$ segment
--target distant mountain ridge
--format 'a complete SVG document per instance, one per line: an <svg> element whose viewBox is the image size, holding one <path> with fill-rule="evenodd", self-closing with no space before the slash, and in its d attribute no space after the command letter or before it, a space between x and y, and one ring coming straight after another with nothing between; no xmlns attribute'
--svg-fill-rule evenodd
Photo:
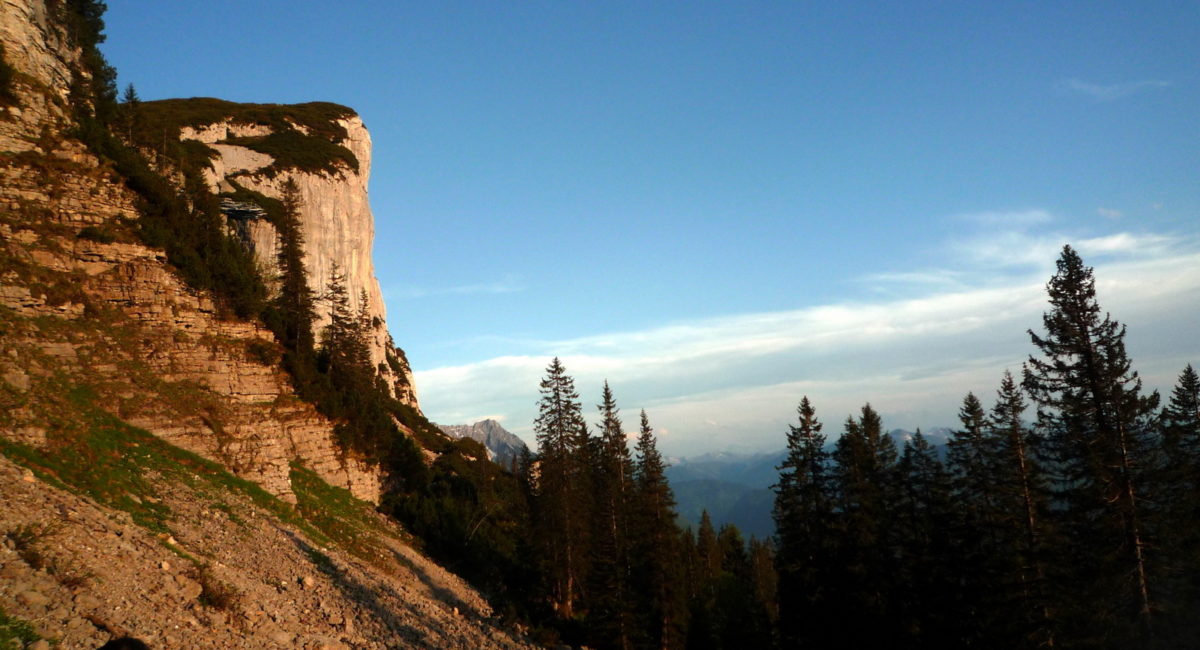
<svg viewBox="0 0 1200 650"><path fill-rule="evenodd" d="M715 452L693 457L671 459L666 473L675 494L681 525L696 527L704 510L708 511L714 525L733 524L748 536L753 535L761 539L775 535L773 516L774 495L772 488L779 480L779 467L787 456L786 449L774 452L747 454L732 452ZM944 450L953 430L946 427L922 429L922 436L944 457ZM914 432L903 429L894 429L887 431L900 452L906 440L912 439ZM835 438L826 445L831 452L836 442Z"/></svg>
<svg viewBox="0 0 1200 650"><path fill-rule="evenodd" d="M514 460L518 458L527 447L520 438L503 428L497 420L487 419L470 425L445 425L437 424L438 428L454 439L469 438L480 442L488 451L490 460L506 468L511 467Z"/></svg>

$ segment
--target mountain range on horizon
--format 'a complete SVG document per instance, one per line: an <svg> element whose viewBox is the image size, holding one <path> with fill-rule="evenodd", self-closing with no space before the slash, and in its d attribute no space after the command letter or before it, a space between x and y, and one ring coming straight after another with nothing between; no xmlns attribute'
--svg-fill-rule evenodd
<svg viewBox="0 0 1200 650"><path fill-rule="evenodd" d="M772 515L774 496L772 486L778 482L779 468L787 454L785 448L774 452L744 453L728 451L711 452L695 456L670 458L666 473L675 495L681 525L697 527L703 511L707 510L714 526L733 524L746 535L763 539L774 535L775 527ZM922 435L942 455L953 430L947 427L935 427L922 431ZM887 432L899 448L916 432L897 428ZM826 447L832 449L836 441L830 441Z"/></svg>
<svg viewBox="0 0 1200 650"><path fill-rule="evenodd" d="M525 443L519 437L505 429L498 421L491 419L486 419L469 425L436 425L442 432L455 439L468 438L478 441L488 450L489 459L506 469L512 467L513 463L527 447Z"/></svg>

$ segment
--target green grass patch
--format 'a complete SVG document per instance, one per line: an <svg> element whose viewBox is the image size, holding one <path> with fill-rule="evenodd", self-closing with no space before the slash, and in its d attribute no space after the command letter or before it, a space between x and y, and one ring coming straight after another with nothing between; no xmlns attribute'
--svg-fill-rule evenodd
<svg viewBox="0 0 1200 650"><path fill-rule="evenodd" d="M375 519L372 505L356 498L348 490L329 485L314 472L293 461L290 476L293 490L297 498L297 507L301 514L310 524L318 529L330 540L346 550L365 560L372 561L378 560L383 550L380 535L389 534Z"/></svg>
<svg viewBox="0 0 1200 650"><path fill-rule="evenodd" d="M0 648L24 648L42 638L27 621L10 616L0 609Z"/></svg>
<svg viewBox="0 0 1200 650"><path fill-rule="evenodd" d="M302 518L293 507L272 495L255 483L235 476L219 464L177 447L144 430L130 425L96 405L96 393L87 386L70 386L59 390L65 397L58 406L58 421L50 424L46 449L38 449L0 438L0 453L32 471L40 478L58 487L86 495L104 505L129 513L135 523L155 533L166 533L172 513L159 499L157 489L146 477L149 472L200 489L206 488L222 494L242 494L258 507L300 529L317 543L326 543L329 538Z"/></svg>
<svg viewBox="0 0 1200 650"><path fill-rule="evenodd" d="M243 528L249 527L247 523L241 516L239 516L236 512L229 504L222 502L217 502L210 505L212 509L219 511L225 514L230 521Z"/></svg>
<svg viewBox="0 0 1200 650"><path fill-rule="evenodd" d="M333 561L329 556L314 548L306 546L305 551L310 561L316 566L318 570L324 573L331 574L336 571L336 566Z"/></svg>

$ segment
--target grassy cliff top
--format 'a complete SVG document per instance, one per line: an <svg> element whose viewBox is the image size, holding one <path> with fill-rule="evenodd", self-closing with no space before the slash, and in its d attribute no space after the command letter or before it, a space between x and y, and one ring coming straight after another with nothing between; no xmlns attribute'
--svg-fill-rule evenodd
<svg viewBox="0 0 1200 650"><path fill-rule="evenodd" d="M268 126L273 133L264 136L228 138L222 142L246 147L272 156L276 162L264 171L271 176L283 169L298 169L303 171L337 173L341 164L358 171L360 162L351 151L341 144L348 136L346 129L338 120L357 116L356 112L346 106L325 102L314 102L287 105L279 104L237 103L219 99L199 97L186 99L172 99L144 102L138 105L135 121L139 141L150 143L164 139L178 140L182 127L197 127L222 122Z"/></svg>

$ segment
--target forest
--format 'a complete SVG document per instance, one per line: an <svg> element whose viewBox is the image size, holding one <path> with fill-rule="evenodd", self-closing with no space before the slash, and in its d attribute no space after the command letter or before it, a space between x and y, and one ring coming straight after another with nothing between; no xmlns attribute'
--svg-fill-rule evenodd
<svg viewBox="0 0 1200 650"><path fill-rule="evenodd" d="M1005 373L989 408L974 393L963 397L959 426L945 449L934 448L918 433L897 448L869 403L847 421L831 445L809 397L800 400L797 422L785 433L788 451L776 485L775 538L746 540L735 527L714 528L706 516L696 531L680 528L650 419L642 411L632 451L614 394L606 384L597 407L597 426L589 429L572 378L555 358L542 381L535 431L539 450L508 469L493 465L477 442L447 440L422 415L388 397L366 355L365 297L355 302L337 277L319 291L307 285L293 194L271 208L280 235L278 292L270 293L246 251L225 231L215 198L200 182L196 157L165 141L154 157L172 160L182 191L146 155L136 91L116 102L115 73L101 57L103 2L70 1L75 41L89 71L77 77L72 97L80 139L111 165L143 199L136 231L147 244L164 247L170 261L193 287L213 291L229 316L261 320L273 330L298 393L335 421L344 450L383 467L390 481L381 509L406 525L425 551L481 588L504 616L542 642L605 648L1195 648L1200 633L1200 379L1189 364L1166 402L1144 389L1124 346L1125 329L1097 304L1093 271L1067 246L1047 287L1049 306L1040 329L1029 331L1033 352L1017 374ZM332 325L321 333L312 329L317 299L333 305Z"/></svg>
<svg viewBox="0 0 1200 650"><path fill-rule="evenodd" d="M990 409L973 393L963 397L958 426L942 454L918 433L899 448L883 432L879 415L869 404L847 422L831 450L812 402L803 397L787 437L788 452L776 490L780 622L779 647L834 647L1159 648L1194 647L1200 637L1196 616L1200 554L1195 519L1200 510L1200 381L1191 365L1184 368L1165 408L1156 392L1146 392L1124 349L1125 329L1097 303L1093 270L1067 245L1047 286L1049 305L1041 331L1028 331L1034 350L1017 377L1005 372Z"/></svg>

